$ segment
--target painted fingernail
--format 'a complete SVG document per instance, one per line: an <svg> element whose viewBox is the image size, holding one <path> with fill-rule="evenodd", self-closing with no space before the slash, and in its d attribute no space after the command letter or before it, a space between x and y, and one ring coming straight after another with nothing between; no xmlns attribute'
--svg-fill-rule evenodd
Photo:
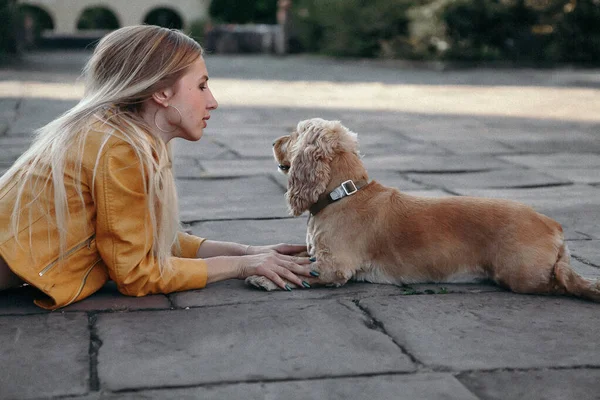
<svg viewBox="0 0 600 400"><path fill-rule="evenodd" d="M316 262L316 257L313 257L309 258L309 261L314 262Z"/></svg>
<svg viewBox="0 0 600 400"><path fill-rule="evenodd" d="M309 283L305 281L302 281L302 285L306 288L310 288L311 287Z"/></svg>
<svg viewBox="0 0 600 400"><path fill-rule="evenodd" d="M319 272L312 270L311 272L310 270L310 275L314 277L318 277L320 275Z"/></svg>
<svg viewBox="0 0 600 400"><path fill-rule="evenodd" d="M287 284L285 286L285 290L290 291L292 291L291 287Z"/></svg>

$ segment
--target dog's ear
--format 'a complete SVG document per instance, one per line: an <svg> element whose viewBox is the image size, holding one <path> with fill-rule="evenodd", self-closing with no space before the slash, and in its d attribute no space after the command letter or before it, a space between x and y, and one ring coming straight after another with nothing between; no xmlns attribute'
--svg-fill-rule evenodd
<svg viewBox="0 0 600 400"><path fill-rule="evenodd" d="M338 142L341 124L337 121L326 121L318 119L299 122L297 131L300 135L300 139L294 152L294 157L291 162L288 181L288 189L286 196L291 215L299 216L318 200L319 196L326 190L330 177L330 163L333 158Z"/></svg>

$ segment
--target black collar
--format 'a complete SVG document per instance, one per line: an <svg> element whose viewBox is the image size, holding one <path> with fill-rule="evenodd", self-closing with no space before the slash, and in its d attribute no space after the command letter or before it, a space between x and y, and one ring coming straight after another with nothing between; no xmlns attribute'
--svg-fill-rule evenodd
<svg viewBox="0 0 600 400"><path fill-rule="evenodd" d="M312 205L309 209L311 215L314 216L328 205L345 197L350 196L354 194L368 183L366 180L360 180L356 182L351 180L347 180L328 194L320 196L317 202Z"/></svg>

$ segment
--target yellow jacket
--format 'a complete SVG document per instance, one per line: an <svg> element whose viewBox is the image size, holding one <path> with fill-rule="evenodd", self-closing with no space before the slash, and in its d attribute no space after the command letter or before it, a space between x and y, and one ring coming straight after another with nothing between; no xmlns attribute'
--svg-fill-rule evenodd
<svg viewBox="0 0 600 400"><path fill-rule="evenodd" d="M86 140L81 173L77 173L71 162L66 164L65 179L70 217L68 221L67 249L63 263L58 263L59 251L58 232L53 222L55 210L34 207L31 219L28 211L22 211L17 242L10 232L10 220L17 192L15 180L0 189L0 255L16 275L42 292L46 297L34 301L38 306L48 309L56 309L86 298L98 290L110 279L115 281L120 292L131 297L155 293L167 293L205 287L207 278L206 262L194 258L204 239L183 233L178 234L182 257L172 257L171 262L172 269L161 274L151 250L153 240L140 165L132 147L122 139L112 136L99 153L104 137L104 133L92 131ZM52 198L52 182L40 194L42 202ZM21 205L25 205L36 195L26 186ZM84 204L75 189L75 181L81 178ZM99 158L96 180L92 181L94 166ZM46 179L48 172L37 171L37 176ZM49 212L53 218L44 217Z"/></svg>

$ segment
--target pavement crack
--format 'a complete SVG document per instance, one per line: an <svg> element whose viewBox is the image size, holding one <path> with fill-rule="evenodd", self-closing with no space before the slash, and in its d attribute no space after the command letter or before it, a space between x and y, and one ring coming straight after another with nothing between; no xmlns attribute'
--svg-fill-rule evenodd
<svg viewBox="0 0 600 400"><path fill-rule="evenodd" d="M366 327L381 333L388 337L401 351L404 354L420 369L424 369L425 365L413 355L401 344L391 335L387 331L383 323L377 319L373 316L368 308L360 304L361 300L357 299L351 300L356 306L365 316L367 318L365 322Z"/></svg>
<svg viewBox="0 0 600 400"><path fill-rule="evenodd" d="M571 253L571 257L580 262L589 266L596 268L600 268L600 265L595 264L592 262L583 257L572 254Z"/></svg>
<svg viewBox="0 0 600 400"><path fill-rule="evenodd" d="M88 314L88 324L90 335L90 343L88 352L89 356L90 371L89 372L89 381L90 391L95 392L99 391L100 387L100 382L98 374L98 356L99 350L103 343L99 336L98 336L96 324L97 318L97 314Z"/></svg>

